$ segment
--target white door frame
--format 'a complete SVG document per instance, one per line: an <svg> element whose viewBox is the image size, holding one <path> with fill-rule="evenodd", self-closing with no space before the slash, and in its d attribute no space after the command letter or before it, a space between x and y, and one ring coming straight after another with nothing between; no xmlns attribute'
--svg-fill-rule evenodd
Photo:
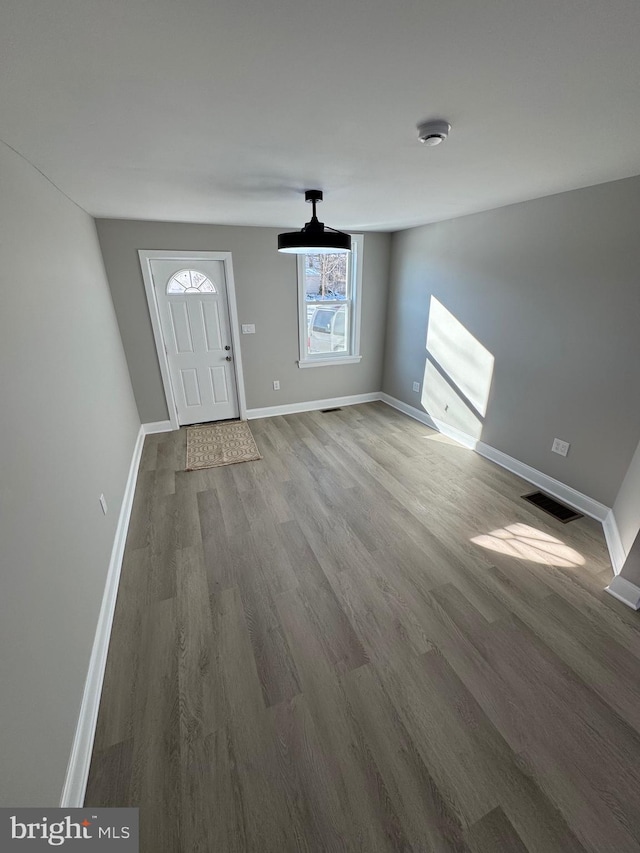
<svg viewBox="0 0 640 853"><path fill-rule="evenodd" d="M168 359L163 336L157 299L150 262L156 260L197 261L195 260L222 261L224 265L227 291L227 300L230 318L230 329L233 347L233 361L238 397L240 419L245 420L247 412L240 344L240 332L232 264L232 252L159 251L139 250L138 253L142 272L149 311L171 427L174 431L180 428L174 393L170 378Z"/></svg>

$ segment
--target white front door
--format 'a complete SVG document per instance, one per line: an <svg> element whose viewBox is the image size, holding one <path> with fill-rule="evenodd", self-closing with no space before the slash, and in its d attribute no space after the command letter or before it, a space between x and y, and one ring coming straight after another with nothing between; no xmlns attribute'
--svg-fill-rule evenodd
<svg viewBox="0 0 640 853"><path fill-rule="evenodd" d="M158 307L160 321L179 424L184 425L239 417L238 394L234 366L224 259L150 259L149 263Z"/></svg>

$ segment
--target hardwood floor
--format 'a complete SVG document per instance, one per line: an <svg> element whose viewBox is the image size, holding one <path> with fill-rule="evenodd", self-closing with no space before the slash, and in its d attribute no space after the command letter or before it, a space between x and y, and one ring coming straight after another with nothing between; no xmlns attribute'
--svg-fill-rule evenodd
<svg viewBox="0 0 640 853"><path fill-rule="evenodd" d="M640 852L640 618L602 591L611 573L601 528L588 518L563 525L520 499L529 484L379 402L324 414L316 412L250 422L264 460L209 470L184 473L185 430L146 438L129 532L86 800L87 806L140 806L141 853L283 853L287 851L396 851L494 853Z"/></svg>

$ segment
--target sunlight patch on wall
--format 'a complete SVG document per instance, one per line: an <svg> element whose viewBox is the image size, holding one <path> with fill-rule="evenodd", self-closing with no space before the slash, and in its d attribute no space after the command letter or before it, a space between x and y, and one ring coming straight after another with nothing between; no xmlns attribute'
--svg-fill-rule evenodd
<svg viewBox="0 0 640 853"><path fill-rule="evenodd" d="M431 295L426 345L427 350L480 415L484 417L486 413L495 360L493 356L440 301Z"/></svg>
<svg viewBox="0 0 640 853"><path fill-rule="evenodd" d="M433 419L438 427L446 430L447 426L468 436L476 441L480 439L487 409L494 368L495 358L438 299L431 295L426 341L427 356L422 386L421 404Z"/></svg>
<svg viewBox="0 0 640 853"><path fill-rule="evenodd" d="M580 553L566 545L560 540L531 526L520 523L516 523L470 539L475 544L492 551L528 561L559 567L575 567L585 565L585 560Z"/></svg>
<svg viewBox="0 0 640 853"><path fill-rule="evenodd" d="M480 438L482 430L482 422L455 390L440 373L431 361L427 359L423 380L422 404L434 421L440 428L441 422L448 424L476 439Z"/></svg>

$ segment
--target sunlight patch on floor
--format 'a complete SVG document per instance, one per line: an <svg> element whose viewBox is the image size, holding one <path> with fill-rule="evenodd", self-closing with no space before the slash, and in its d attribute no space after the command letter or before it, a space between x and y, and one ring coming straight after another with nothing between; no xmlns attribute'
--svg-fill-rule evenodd
<svg viewBox="0 0 640 853"><path fill-rule="evenodd" d="M441 433L434 432L434 433L423 436L423 438L433 441L442 443L450 445L458 448L465 449L469 449L462 445L454 439Z"/></svg>
<svg viewBox="0 0 640 853"><path fill-rule="evenodd" d="M585 560L580 553L571 548L555 537L528 525L520 523L516 523L470 539L473 543L489 550L528 561L561 567L575 567L585 565Z"/></svg>

